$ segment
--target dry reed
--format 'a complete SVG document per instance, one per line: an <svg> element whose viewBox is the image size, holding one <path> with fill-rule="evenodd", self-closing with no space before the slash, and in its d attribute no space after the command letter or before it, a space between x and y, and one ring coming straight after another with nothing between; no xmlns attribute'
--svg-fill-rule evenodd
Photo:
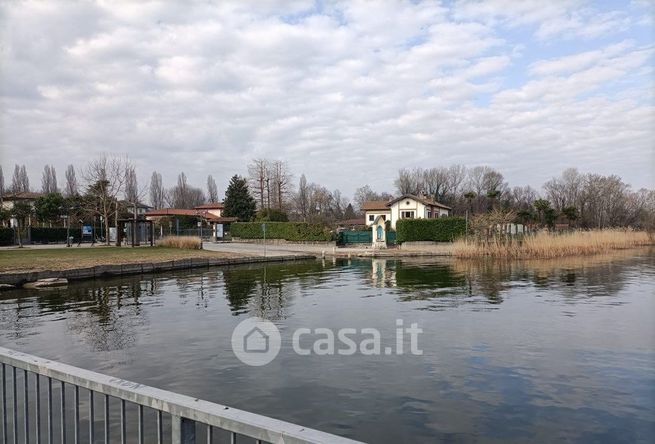
<svg viewBox="0 0 655 444"><path fill-rule="evenodd" d="M200 238L193 236L168 236L157 242L157 246L173 248L186 249L200 249Z"/></svg>
<svg viewBox="0 0 655 444"><path fill-rule="evenodd" d="M465 258L472 258L486 256L495 257L524 259L537 258L555 258L568 256L596 254L609 252L613 250L631 248L648 245L653 245L653 239L647 232L641 231L614 229L607 229L603 230L577 231L558 234L558 233L541 232L526 236L522 240L514 239L492 238L488 242L482 241L466 242L462 240L457 241L453 248L453 256Z"/></svg>

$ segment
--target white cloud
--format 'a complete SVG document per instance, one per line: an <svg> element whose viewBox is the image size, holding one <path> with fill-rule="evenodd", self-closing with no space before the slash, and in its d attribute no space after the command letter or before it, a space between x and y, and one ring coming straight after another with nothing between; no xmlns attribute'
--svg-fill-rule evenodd
<svg viewBox="0 0 655 444"><path fill-rule="evenodd" d="M625 33L606 38L603 26L615 20L634 19L625 11L595 12L582 2L491 1L459 3L449 9L434 3L358 2L328 3L319 15L313 3L258 2L256 7L244 2L198 3L191 6L175 2L77 3L6 3L0 6L1 53L0 58L0 160L6 171L16 163L27 163L36 185L44 163L55 163L61 175L67 162L81 165L92 155L106 151L129 153L137 164L142 182L157 168L170 184L182 169L200 187L209 173L220 179L222 190L233 173L245 173L245 164L253 157L267 156L287 159L295 173L348 193L365 183L391 191L394 173L400 166L489 163L506 171L513 182L536 185L566 166L584 162L588 169L623 174L640 186L653 180L649 166L632 158L649 156L653 148L652 43ZM569 43L558 46L554 34L583 36L590 43L602 31L605 41L580 48ZM513 33L527 26L534 38L517 39ZM371 169L370 158L381 158Z"/></svg>

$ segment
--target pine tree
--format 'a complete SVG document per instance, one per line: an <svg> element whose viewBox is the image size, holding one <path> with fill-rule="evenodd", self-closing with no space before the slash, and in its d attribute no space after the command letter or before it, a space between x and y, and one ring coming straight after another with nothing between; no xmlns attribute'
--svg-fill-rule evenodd
<svg viewBox="0 0 655 444"><path fill-rule="evenodd" d="M250 221L254 218L256 210L256 201L251 195L248 188L247 180L235 174L231 179L225 195L224 208L224 215L230 217L236 217L241 221Z"/></svg>

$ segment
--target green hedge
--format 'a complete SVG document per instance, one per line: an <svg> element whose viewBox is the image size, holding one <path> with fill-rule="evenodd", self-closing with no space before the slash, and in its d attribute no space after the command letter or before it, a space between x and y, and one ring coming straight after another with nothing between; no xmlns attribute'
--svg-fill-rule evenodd
<svg viewBox="0 0 655 444"><path fill-rule="evenodd" d="M329 241L333 240L332 233L323 225L298 222L266 222L266 239L282 239L290 241ZM236 222L231 224L230 230L231 236L244 239L261 239L264 237L261 222Z"/></svg>
<svg viewBox="0 0 655 444"><path fill-rule="evenodd" d="M66 228L43 228L31 227L31 242L36 243L49 243L66 242L67 230ZM74 237L74 242L78 242L81 235L81 231L79 227L71 227L70 232L70 236Z"/></svg>
<svg viewBox="0 0 655 444"><path fill-rule="evenodd" d="M0 228L0 246L9 246L14 244L14 230L10 228Z"/></svg>
<svg viewBox="0 0 655 444"><path fill-rule="evenodd" d="M396 224L397 240L399 243L411 241L426 241L449 242L465 234L466 226L466 222L464 218L454 217L445 217L433 219L407 219L399 220Z"/></svg>

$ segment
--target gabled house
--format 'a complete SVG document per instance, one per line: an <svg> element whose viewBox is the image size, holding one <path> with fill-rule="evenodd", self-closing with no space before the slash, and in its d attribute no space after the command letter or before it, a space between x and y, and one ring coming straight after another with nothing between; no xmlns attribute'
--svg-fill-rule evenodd
<svg viewBox="0 0 655 444"><path fill-rule="evenodd" d="M367 226L372 226L380 216L384 221L389 221L392 229L395 229L397 221L403 219L426 219L442 217L450 215L451 208L432 199L426 196L419 196L406 194L387 202L381 201L373 201L365 202L362 207L365 213L365 218Z"/></svg>

